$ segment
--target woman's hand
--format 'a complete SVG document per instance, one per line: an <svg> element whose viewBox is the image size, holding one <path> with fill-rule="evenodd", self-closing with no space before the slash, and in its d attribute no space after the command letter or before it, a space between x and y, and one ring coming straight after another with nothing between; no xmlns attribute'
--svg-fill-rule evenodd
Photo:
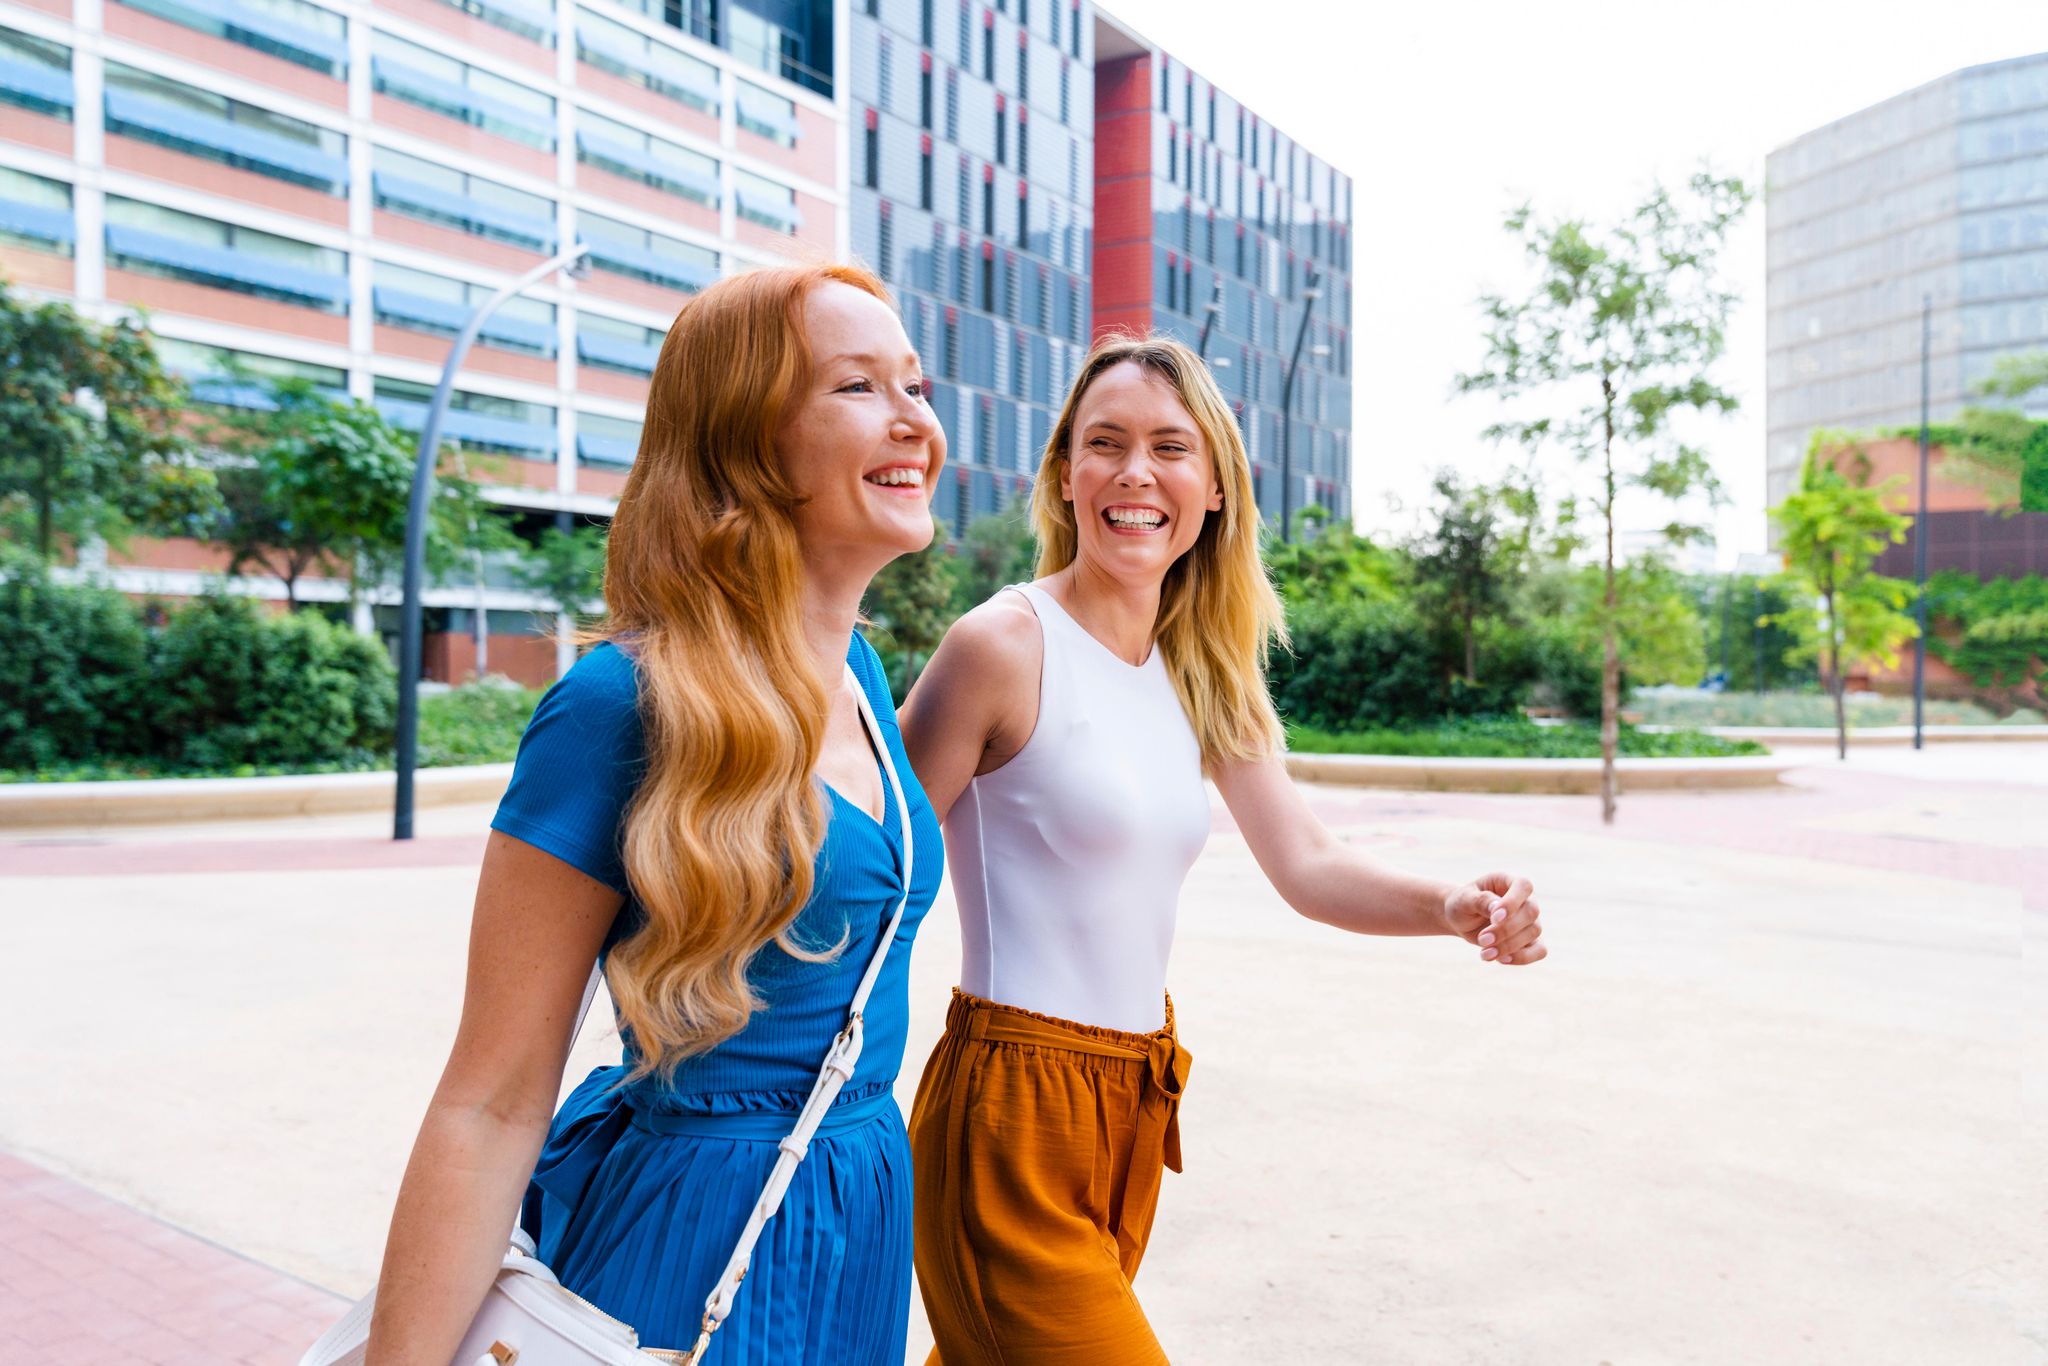
<svg viewBox="0 0 2048 1366"><path fill-rule="evenodd" d="M1481 949L1481 959L1511 965L1528 965L1542 960L1548 953L1541 939L1540 911L1528 879L1492 872L1445 895L1442 918L1449 931Z"/></svg>

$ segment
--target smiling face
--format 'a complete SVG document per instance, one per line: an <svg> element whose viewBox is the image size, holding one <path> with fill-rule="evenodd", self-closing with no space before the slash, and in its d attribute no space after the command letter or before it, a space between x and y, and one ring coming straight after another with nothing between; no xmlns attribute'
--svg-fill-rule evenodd
<svg viewBox="0 0 2048 1366"><path fill-rule="evenodd" d="M777 438L777 449L791 484L803 501L793 515L807 561L870 573L897 556L924 548L934 535L929 492L945 460L945 437L927 401L924 371L895 314L883 300L853 286L833 281L815 288L804 301L803 326L813 365Z"/></svg>
<svg viewBox="0 0 2048 1366"><path fill-rule="evenodd" d="M1072 505L1077 537L1077 559L1125 581L1162 580L1170 566L1196 544L1207 514L1222 509L1223 495L1203 433L1168 378L1128 360L1110 367L1090 383L1075 412L1072 438L1060 476L1061 498Z"/></svg>

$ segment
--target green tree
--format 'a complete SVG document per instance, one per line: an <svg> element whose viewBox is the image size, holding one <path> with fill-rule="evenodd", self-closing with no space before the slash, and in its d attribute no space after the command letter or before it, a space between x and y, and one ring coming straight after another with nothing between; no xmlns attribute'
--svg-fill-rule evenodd
<svg viewBox="0 0 2048 1366"><path fill-rule="evenodd" d="M1602 620L1602 818L1611 823L1616 807L1615 763L1620 698L1622 613L1615 542L1617 501L1629 489L1681 503L1698 496L1719 498L1719 484L1705 453L1674 434L1674 419L1685 413L1726 414L1738 403L1710 374L1725 348L1725 325L1736 295L1720 276L1720 256L1726 237L1752 197L1742 181L1701 172L1677 196L1660 185L1621 223L1602 229L1576 219L1546 220L1524 205L1505 220L1537 271L1534 286L1517 301L1498 294L1484 297L1486 355L1481 368L1456 380L1459 392L1492 394L1507 403L1529 400L1536 412L1492 424L1489 436L1517 441L1533 454L1560 447L1579 462L1596 462L1599 477L1591 498L1604 532ZM1702 534L1702 528L1674 521L1666 533L1679 542Z"/></svg>
<svg viewBox="0 0 2048 1366"><path fill-rule="evenodd" d="M1913 619L1902 609L1912 600L1912 584L1874 573L1872 566L1887 545L1902 543L1912 519L1888 511L1884 497L1901 479L1872 489L1844 474L1827 454L1848 444L1839 433L1816 432L1807 454L1798 489L1771 512L1782 534L1792 606L1776 619L1793 628L1801 643L1795 658L1815 661L1834 703L1839 758L1846 758L1846 679L1849 672L1868 663L1895 664L1899 647L1916 634Z"/></svg>
<svg viewBox="0 0 2048 1366"><path fill-rule="evenodd" d="M295 376L268 382L268 406L213 408L204 426L207 441L228 457L217 467L223 507L214 535L230 549L230 574L253 566L283 581L288 603L296 610L299 581L311 571L337 567L347 574L353 603L367 587L393 578L401 560L417 442L370 404L337 396ZM442 576L470 563L474 554L514 544L510 531L487 508L458 451L436 475L427 546L428 570Z"/></svg>
<svg viewBox="0 0 2048 1366"><path fill-rule="evenodd" d="M954 618L955 571L953 558L946 549L948 533L943 523L934 518L934 536L928 547L890 562L871 582L863 605L875 629L886 638L882 652L892 686L900 700L907 693Z"/></svg>
<svg viewBox="0 0 2048 1366"><path fill-rule="evenodd" d="M1030 581L1036 572L1037 546L1025 507L1020 504L1002 513L983 516L973 521L959 541L953 558L954 574L953 616L958 616L986 601L1007 585Z"/></svg>
<svg viewBox="0 0 2048 1366"><path fill-rule="evenodd" d="M193 447L179 428L183 388L163 367L143 326L125 319L108 327L94 323L63 302L28 304L0 281L0 525L12 539L27 541L46 563L56 550L58 538L120 540L130 533L177 534L194 532L216 508L214 475L195 460Z"/></svg>
<svg viewBox="0 0 2048 1366"><path fill-rule="evenodd" d="M539 596L574 629L582 629L592 618L592 605L601 601L609 527L585 524L566 530L554 526L542 532L532 551L515 566L514 574L522 585Z"/></svg>
<svg viewBox="0 0 2048 1366"><path fill-rule="evenodd" d="M1402 596L1409 580L1407 566L1399 552L1379 546L1356 532L1349 520L1333 519L1319 505L1310 505L1296 513L1298 533L1292 541L1283 542L1267 528L1262 551L1270 576L1290 611L1311 604L1333 604L1390 602Z"/></svg>
<svg viewBox="0 0 2048 1366"><path fill-rule="evenodd" d="M1416 605L1438 643L1447 670L1459 670L1467 683L1478 682L1478 644L1480 624L1502 612L1506 602L1507 568L1493 489L1465 484L1453 470L1441 469L1431 485L1438 501L1433 525L1409 543L1408 553L1416 590Z"/></svg>

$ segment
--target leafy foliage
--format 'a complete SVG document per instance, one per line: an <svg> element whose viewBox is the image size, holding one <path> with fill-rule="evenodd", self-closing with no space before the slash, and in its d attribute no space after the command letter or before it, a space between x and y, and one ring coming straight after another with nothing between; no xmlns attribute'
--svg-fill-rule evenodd
<svg viewBox="0 0 2048 1366"><path fill-rule="evenodd" d="M1928 610L1932 627L1927 649L1983 689L2018 692L2040 676L2048 662L2048 580L2038 576L1982 582L1952 569L1932 576L1928 584Z"/></svg>
<svg viewBox="0 0 2048 1366"><path fill-rule="evenodd" d="M863 604L873 626L872 638L882 658L892 689L899 699L905 696L956 615L952 609L955 596L954 563L946 548L948 533L943 523L934 519L934 538L925 548L891 561L871 582Z"/></svg>
<svg viewBox="0 0 2048 1366"><path fill-rule="evenodd" d="M517 575L526 588L543 597L555 611L580 621L590 616L592 605L602 599L604 570L609 528L583 524L568 530L549 528L541 534L530 556L520 562Z"/></svg>
<svg viewBox="0 0 2048 1366"><path fill-rule="evenodd" d="M1736 294L1722 283L1718 259L1728 233L1748 204L1751 191L1739 180L1703 172L1692 177L1682 198L1659 186L1620 224L1599 230L1578 219L1542 220L1526 205L1508 216L1506 229L1521 241L1537 277L1523 297L1485 296L1486 352L1481 368L1457 380L1460 392L1493 394L1508 404L1535 399L1535 410L1494 423L1487 434L1522 445L1533 456L1557 447L1579 462L1598 462L1600 479L1591 498L1605 532L1605 584L1600 617L1603 730L1614 735L1624 663L1621 622L1626 613L1614 549L1617 500L1630 487L1679 503L1699 494L1717 500L1719 484L1703 451L1676 438L1672 419L1683 413L1726 414L1737 404L1709 373L1725 349L1725 328ZM1602 785L1603 819L1613 819L1615 796L1610 739ZM1674 542L1698 537L1704 529L1675 521L1665 531Z"/></svg>
<svg viewBox="0 0 2048 1366"><path fill-rule="evenodd" d="M147 331L127 319L108 327L89 321L67 303L27 304L0 279L0 528L48 561L61 538L123 540L129 533L192 534L212 514L218 501L215 481L178 427L183 387L163 369Z"/></svg>
<svg viewBox="0 0 2048 1366"><path fill-rule="evenodd" d="M1443 668L1461 675L1468 684L1478 682L1478 631L1481 623L1499 615L1505 606L1511 569L1497 524L1496 501L1490 488L1469 486L1448 469L1437 472L1432 487L1439 502L1434 527L1410 543L1408 555L1418 608L1429 625L1437 656Z"/></svg>
<svg viewBox="0 0 2048 1366"><path fill-rule="evenodd" d="M421 698L417 762L424 767L510 762L516 755L518 742L540 698L541 692L489 683L475 683Z"/></svg>
<svg viewBox="0 0 2048 1366"><path fill-rule="evenodd" d="M1838 433L1815 432L1803 467L1800 486L1771 512L1783 534L1790 606L1773 619L1792 628L1800 643L1793 657L1818 662L1824 684L1836 700L1838 755L1846 755L1847 723L1842 701L1848 672L1869 663L1895 664L1898 647L1915 635L1914 621L1901 610L1912 600L1911 584L1874 573L1871 565L1887 545L1902 542L1912 519L1889 512L1883 500L1897 479L1873 489L1841 471L1827 453L1840 449L1846 440Z"/></svg>
<svg viewBox="0 0 2048 1366"><path fill-rule="evenodd" d="M36 771L54 765L131 761L182 770L230 771L248 765L316 767L389 747L396 699L393 671L381 647L311 613L270 616L249 601L214 595L183 605L152 631L135 605L107 588L55 584L42 566L16 558L0 566L0 632L31 647L0 654L0 769Z"/></svg>
<svg viewBox="0 0 2048 1366"><path fill-rule="evenodd" d="M958 543L953 559L954 579L952 613L956 618L987 600L1007 585L1030 581L1035 575L1037 543L1022 505L972 521Z"/></svg>

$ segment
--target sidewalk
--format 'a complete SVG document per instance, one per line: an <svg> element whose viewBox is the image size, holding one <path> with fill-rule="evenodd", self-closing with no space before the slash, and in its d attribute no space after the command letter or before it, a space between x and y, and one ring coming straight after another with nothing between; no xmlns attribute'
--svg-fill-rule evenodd
<svg viewBox="0 0 2048 1366"><path fill-rule="evenodd" d="M1172 989L1196 1067L1183 1114L1186 1173L1169 1179L1138 1293L1176 1363L1384 1363L1388 1366L1554 1366L1854 1362L1858 1366L2048 1363L2048 1190L2037 1154L2048 1056L2048 745L1961 746L1813 758L1775 791L1624 795L1618 825L1603 829L1593 799L1303 789L1339 837L1405 869L1464 877L1502 866L1536 880L1554 958L1535 970L1489 968L1449 941L1353 939L1286 913L1223 808L1183 896ZM374 815L136 831L48 831L0 844L0 1150L0 1260L0 1366L192 1361L286 1365L373 1277L403 1161L452 1034L486 808L434 808L412 846L392 846ZM912 1030L897 1095L907 1107L958 966L958 921L942 896L911 965ZM595 1024L579 1042L565 1085L618 1050ZM929 1343L914 1306L911 1361Z"/></svg>
<svg viewBox="0 0 2048 1366"><path fill-rule="evenodd" d="M150 1218L58 1175L0 1152L0 1361L9 1366L287 1366L347 1306L340 1298Z"/></svg>

